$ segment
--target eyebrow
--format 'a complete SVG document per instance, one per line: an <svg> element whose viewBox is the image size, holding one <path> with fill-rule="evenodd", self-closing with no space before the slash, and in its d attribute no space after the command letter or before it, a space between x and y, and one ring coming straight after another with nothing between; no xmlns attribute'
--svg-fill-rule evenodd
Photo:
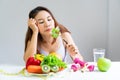
<svg viewBox="0 0 120 80"><path fill-rule="evenodd" d="M44 19L38 19L38 21L42 20ZM52 16L48 16L47 18L51 17Z"/></svg>

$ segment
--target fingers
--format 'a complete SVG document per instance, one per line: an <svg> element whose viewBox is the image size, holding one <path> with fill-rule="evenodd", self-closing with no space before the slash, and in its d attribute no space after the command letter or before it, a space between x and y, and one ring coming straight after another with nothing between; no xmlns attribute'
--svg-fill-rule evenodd
<svg viewBox="0 0 120 80"><path fill-rule="evenodd" d="M33 32L38 32L38 26L36 25L37 23L35 19L31 18L28 20L28 27L32 29Z"/></svg>
<svg viewBox="0 0 120 80"><path fill-rule="evenodd" d="M28 26L32 26L36 24L36 20L32 18L31 17L28 21Z"/></svg>

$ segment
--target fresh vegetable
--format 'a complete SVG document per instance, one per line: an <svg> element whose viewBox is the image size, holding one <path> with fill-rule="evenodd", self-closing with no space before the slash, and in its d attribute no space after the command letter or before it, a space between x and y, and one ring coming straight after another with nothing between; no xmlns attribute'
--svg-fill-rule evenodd
<svg viewBox="0 0 120 80"><path fill-rule="evenodd" d="M61 55L56 53L57 52L52 52L49 54L53 55L62 60L62 56Z"/></svg>
<svg viewBox="0 0 120 80"><path fill-rule="evenodd" d="M60 71L64 70L64 68L59 68L59 72Z"/></svg>
<svg viewBox="0 0 120 80"><path fill-rule="evenodd" d="M43 73L49 73L50 71L50 66L46 65L42 65L42 69Z"/></svg>
<svg viewBox="0 0 120 80"><path fill-rule="evenodd" d="M59 35L60 30L59 27L55 27L57 28L53 28L52 31L52 36L53 38L57 38Z"/></svg>
<svg viewBox="0 0 120 80"><path fill-rule="evenodd" d="M53 72L57 72L62 70L66 68L67 66L67 64L57 57L55 52L52 53L51 52L48 56L44 56L40 54L35 54L34 57L29 57L26 63L26 68L28 72L35 73L49 73L50 71Z"/></svg>
<svg viewBox="0 0 120 80"><path fill-rule="evenodd" d="M62 61L62 60L58 58L54 55L49 54L47 57L46 55L40 65L42 66L43 65L47 65L51 67L54 66L58 66L60 68L66 68L67 67L66 63Z"/></svg>
<svg viewBox="0 0 120 80"><path fill-rule="evenodd" d="M42 63L43 58L44 60L44 55L42 54L35 54L34 57L35 55L35 59L40 60Z"/></svg>
<svg viewBox="0 0 120 80"><path fill-rule="evenodd" d="M29 57L26 63L26 69L27 69L29 65L40 65L41 61L36 59L33 57Z"/></svg>
<svg viewBox="0 0 120 80"><path fill-rule="evenodd" d="M30 65L27 67L27 71L30 73L40 73L38 74L42 73L42 69L41 66L37 65Z"/></svg>

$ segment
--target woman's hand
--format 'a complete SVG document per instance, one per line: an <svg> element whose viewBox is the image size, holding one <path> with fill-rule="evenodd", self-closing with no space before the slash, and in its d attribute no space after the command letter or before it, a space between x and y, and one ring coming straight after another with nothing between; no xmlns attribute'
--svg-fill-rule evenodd
<svg viewBox="0 0 120 80"><path fill-rule="evenodd" d="M30 27L31 28L33 32L38 32L38 27L36 23L36 20L32 18L31 17L28 21L28 27Z"/></svg>

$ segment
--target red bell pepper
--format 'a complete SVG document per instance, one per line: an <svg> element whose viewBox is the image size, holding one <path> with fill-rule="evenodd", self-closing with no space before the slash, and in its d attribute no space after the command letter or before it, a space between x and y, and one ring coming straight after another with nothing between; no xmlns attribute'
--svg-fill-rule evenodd
<svg viewBox="0 0 120 80"><path fill-rule="evenodd" d="M41 61L36 59L33 57L29 57L26 63L26 70L28 66L31 65L40 65Z"/></svg>

